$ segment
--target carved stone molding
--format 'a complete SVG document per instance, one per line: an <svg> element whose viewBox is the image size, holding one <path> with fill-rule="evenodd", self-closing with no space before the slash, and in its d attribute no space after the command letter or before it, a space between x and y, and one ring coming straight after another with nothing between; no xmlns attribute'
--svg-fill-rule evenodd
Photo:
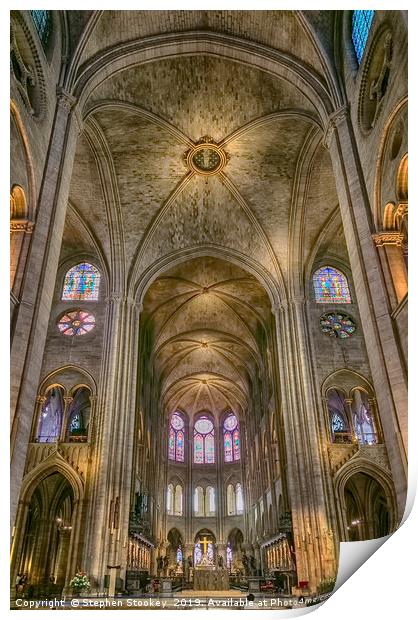
<svg viewBox="0 0 418 620"><path fill-rule="evenodd" d="M363 64L362 75L359 98L358 113L358 120L360 125L364 132L369 132L374 128L379 117L385 95L388 87L393 51L393 40L391 31L386 26L379 30L376 34L371 44L366 58Z"/></svg>
<svg viewBox="0 0 418 620"><path fill-rule="evenodd" d="M34 222L27 220L11 220L10 223L10 233L20 232L24 232L30 234L33 232L34 226Z"/></svg>
<svg viewBox="0 0 418 620"><path fill-rule="evenodd" d="M60 107L69 114L72 113L77 124L79 133L83 132L83 125L84 127L83 119L81 113L79 109L78 102L77 98L67 91L60 86L57 86L56 92L57 98L57 103L59 107Z"/></svg>
<svg viewBox="0 0 418 620"><path fill-rule="evenodd" d="M403 238L402 234L396 231L387 231L389 232L384 232L373 234L372 237L376 247L379 247L387 245L395 245L399 247L402 247Z"/></svg>
<svg viewBox="0 0 418 620"><path fill-rule="evenodd" d="M330 148L332 137L335 130L348 116L349 112L349 105L344 105L329 116L327 125L324 132L323 145L328 149Z"/></svg>
<svg viewBox="0 0 418 620"><path fill-rule="evenodd" d="M11 73L24 103L27 109L31 115L38 119L42 119L45 114L47 106L46 88L42 64L37 45L34 39L30 28L26 21L26 18L21 11L11 10L10 31L10 55Z"/></svg>

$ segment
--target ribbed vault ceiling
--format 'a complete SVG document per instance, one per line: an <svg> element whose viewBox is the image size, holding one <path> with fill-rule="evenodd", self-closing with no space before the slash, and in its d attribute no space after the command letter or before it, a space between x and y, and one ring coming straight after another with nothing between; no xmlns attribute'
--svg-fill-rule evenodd
<svg viewBox="0 0 418 620"><path fill-rule="evenodd" d="M269 299L260 284L254 277L235 266L222 260L213 258L199 258L180 265L170 270L152 284L145 297L143 315L144 326L152 333L153 345L152 361L160 379L163 402L170 409L179 408L191 415L201 410L208 409L217 415L229 407L238 412L246 410L250 393L249 388L260 372L263 363L259 348L261 332L267 325L271 311Z"/></svg>

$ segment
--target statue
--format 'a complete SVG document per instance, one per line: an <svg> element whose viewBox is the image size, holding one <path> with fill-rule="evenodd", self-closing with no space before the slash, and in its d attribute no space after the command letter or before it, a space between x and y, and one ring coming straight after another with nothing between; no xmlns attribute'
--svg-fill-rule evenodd
<svg viewBox="0 0 418 620"><path fill-rule="evenodd" d="M222 556L220 554L218 557L218 567L223 569L224 565L224 561Z"/></svg>
<svg viewBox="0 0 418 620"><path fill-rule="evenodd" d="M162 576L162 572L164 567L164 561L162 556L158 556L157 561L157 576Z"/></svg>
<svg viewBox="0 0 418 620"><path fill-rule="evenodd" d="M164 569L164 577L167 577L168 575L168 569L169 561L168 556L165 556L164 559L164 565L163 563Z"/></svg>
<svg viewBox="0 0 418 620"><path fill-rule="evenodd" d="M256 557L252 556L250 558L250 562L251 576L255 576L257 574L257 570L255 558Z"/></svg>

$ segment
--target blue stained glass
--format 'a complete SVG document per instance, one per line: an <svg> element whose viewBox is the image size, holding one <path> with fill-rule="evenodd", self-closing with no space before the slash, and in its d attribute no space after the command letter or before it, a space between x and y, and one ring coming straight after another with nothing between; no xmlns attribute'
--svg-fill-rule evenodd
<svg viewBox="0 0 418 620"><path fill-rule="evenodd" d="M31 10L30 13L39 37L44 48L46 47L48 42L51 31L51 21L50 12L47 10Z"/></svg>
<svg viewBox="0 0 418 620"><path fill-rule="evenodd" d="M183 556L181 546L179 546L177 550L176 558L178 563L182 564L183 558Z"/></svg>
<svg viewBox="0 0 418 620"><path fill-rule="evenodd" d="M360 64L366 45L368 36L375 11L373 10L354 10L352 16L352 39L358 63Z"/></svg>
<svg viewBox="0 0 418 620"><path fill-rule="evenodd" d="M100 282L100 273L98 269L89 263L80 263L80 264L73 266L66 274L63 287L62 300L77 300L90 301L98 299Z"/></svg>
<svg viewBox="0 0 418 620"><path fill-rule="evenodd" d="M201 548L200 543L196 543L195 545L194 554L194 566L199 565L202 559L202 552Z"/></svg>
<svg viewBox="0 0 418 620"><path fill-rule="evenodd" d="M211 542L209 542L207 548L207 555L208 559L211 564L213 563L214 556L213 543Z"/></svg>

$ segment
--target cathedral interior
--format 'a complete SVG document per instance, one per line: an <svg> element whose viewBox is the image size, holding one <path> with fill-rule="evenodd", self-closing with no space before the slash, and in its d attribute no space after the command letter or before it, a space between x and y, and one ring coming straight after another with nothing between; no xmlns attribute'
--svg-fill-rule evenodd
<svg viewBox="0 0 418 620"><path fill-rule="evenodd" d="M340 542L375 539L393 532L402 520L407 490L407 250L408 244L407 11L139 11L12 11L11 15L10 94L11 538L11 584L28 597L59 595L76 589L74 577L84 572L91 596L198 591L274 592L286 596L324 592L336 581Z"/></svg>

